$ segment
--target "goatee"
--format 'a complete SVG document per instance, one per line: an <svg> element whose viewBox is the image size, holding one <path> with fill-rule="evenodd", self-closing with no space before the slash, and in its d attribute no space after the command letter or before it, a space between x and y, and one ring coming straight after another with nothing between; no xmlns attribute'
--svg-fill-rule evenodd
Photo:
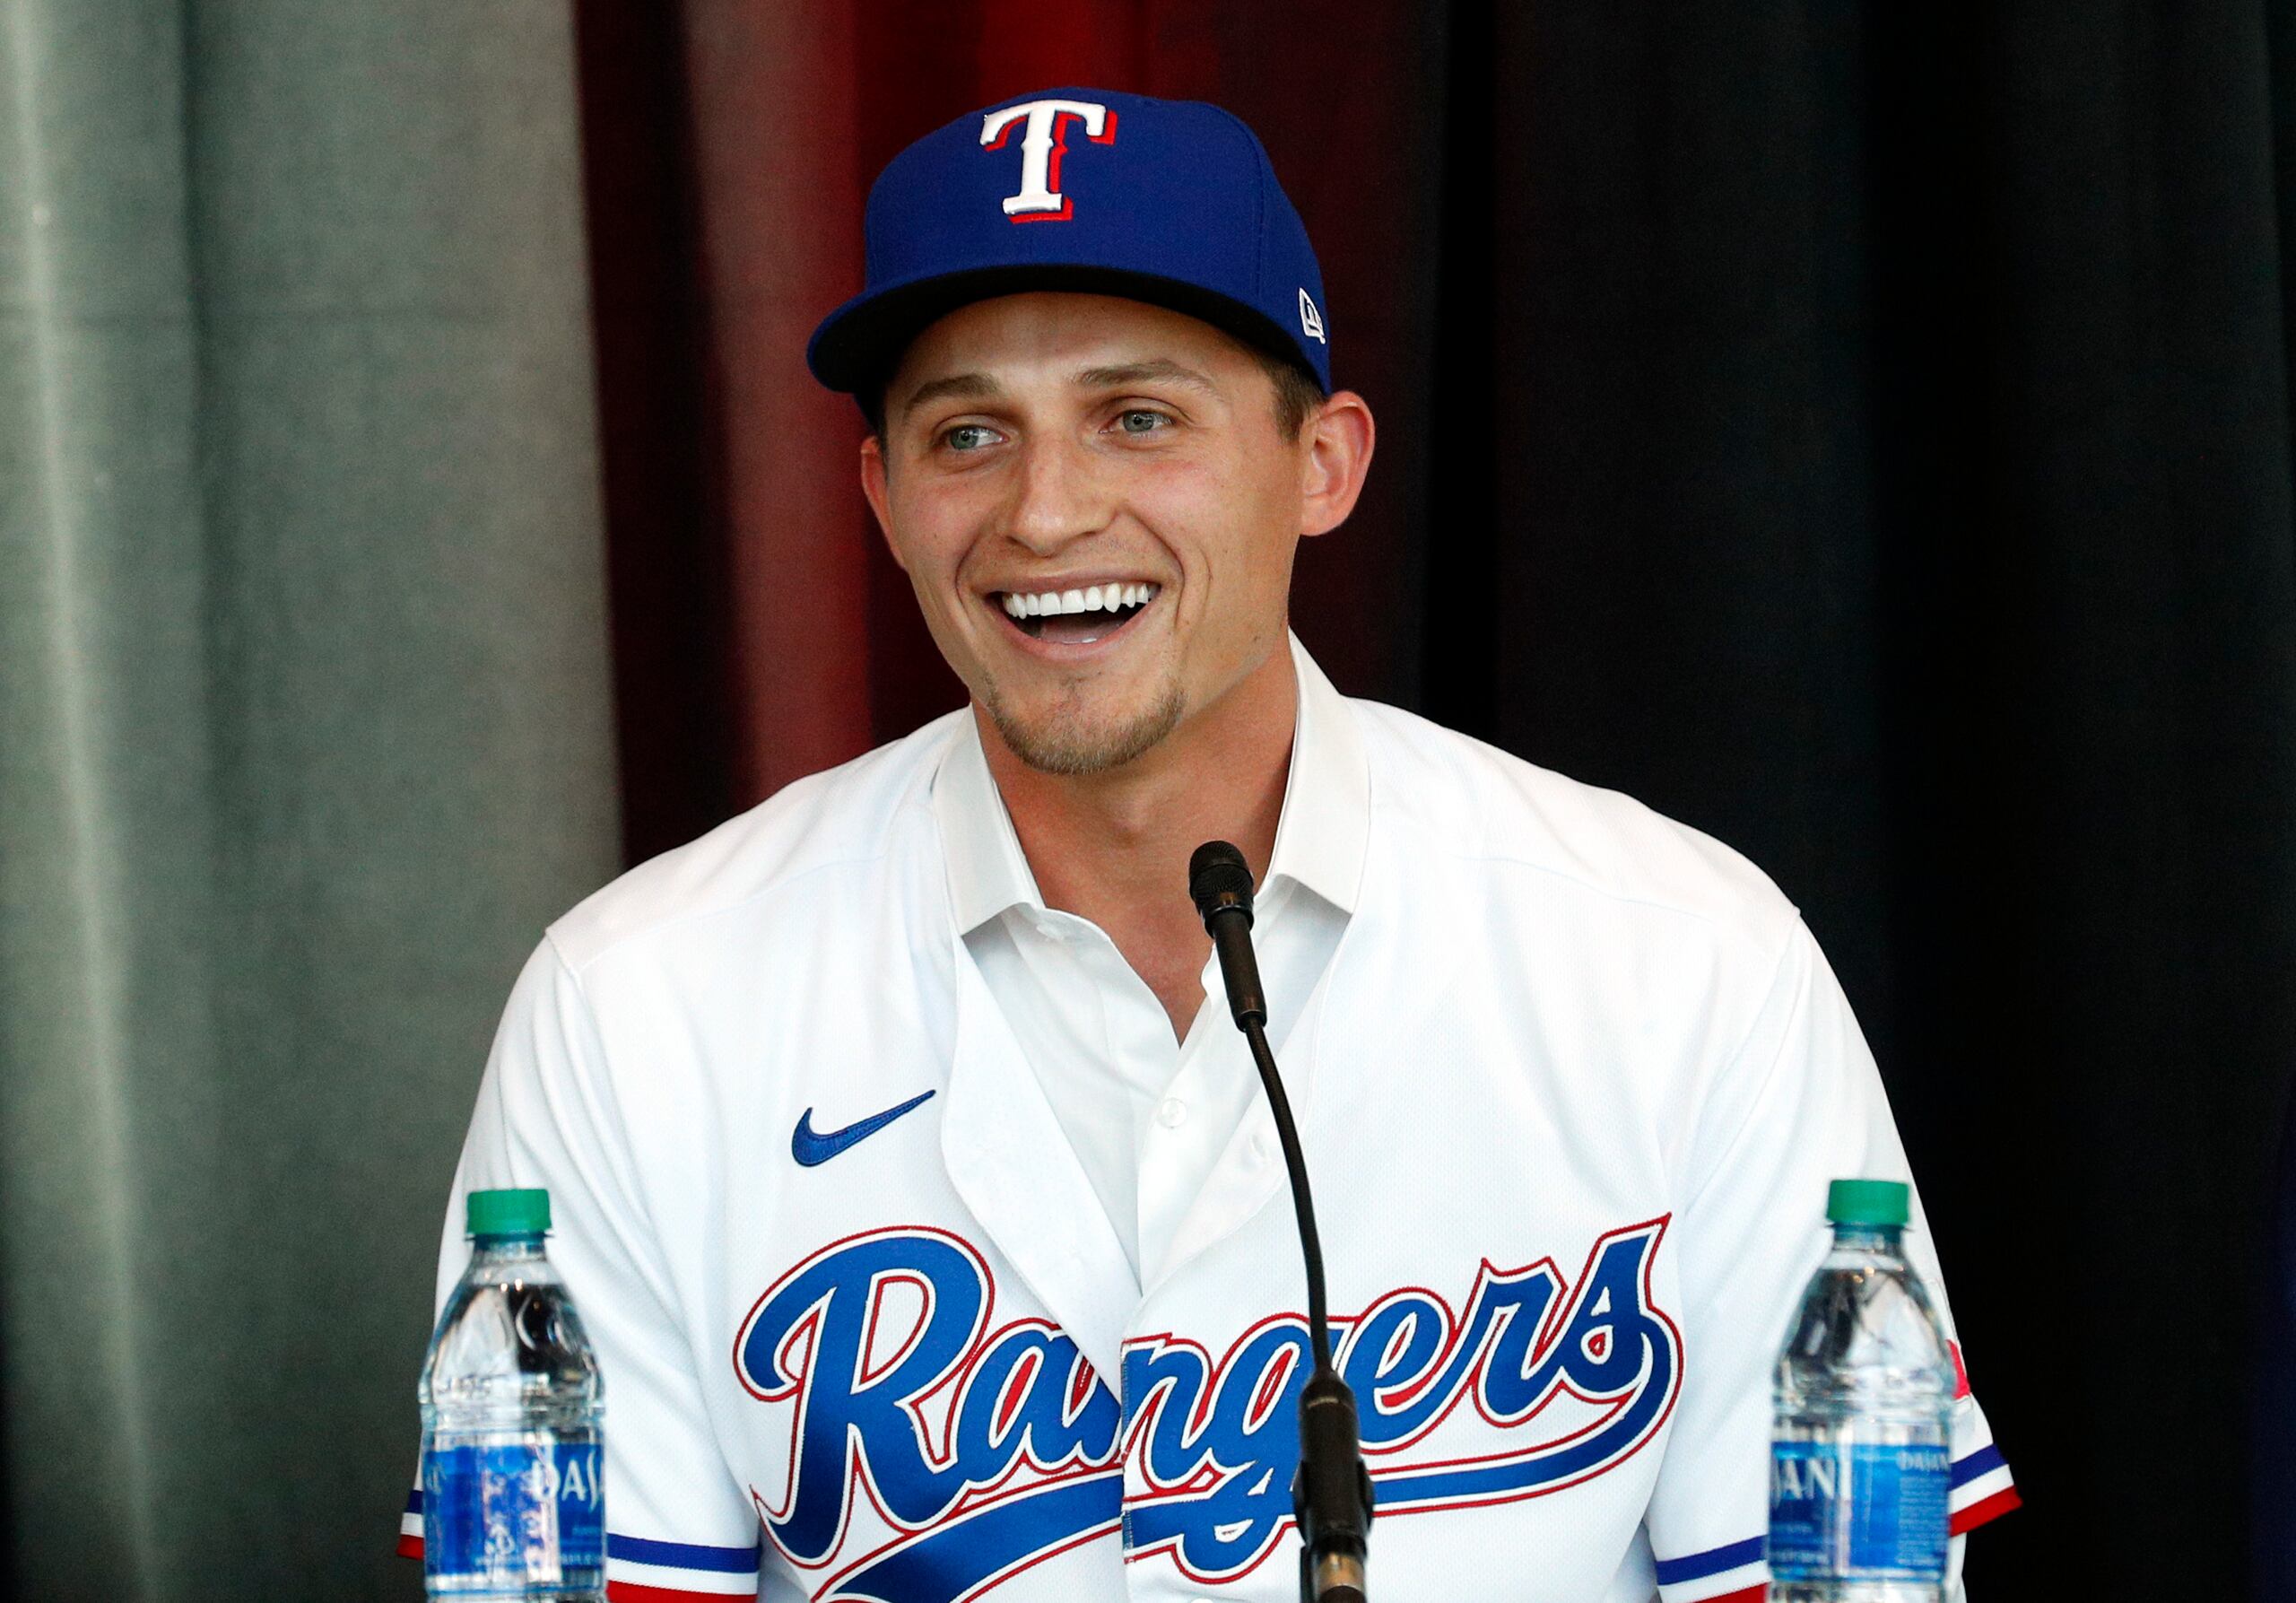
<svg viewBox="0 0 2296 1603"><path fill-rule="evenodd" d="M1126 765L1153 748L1177 727L1184 711L1185 699L1178 684L1167 684L1161 697L1136 715L1115 726L1086 725L1074 702L1037 723L1024 723L1012 715L992 686L983 699L984 707L1006 747L1028 767L1051 775L1075 776L1102 772Z"/></svg>

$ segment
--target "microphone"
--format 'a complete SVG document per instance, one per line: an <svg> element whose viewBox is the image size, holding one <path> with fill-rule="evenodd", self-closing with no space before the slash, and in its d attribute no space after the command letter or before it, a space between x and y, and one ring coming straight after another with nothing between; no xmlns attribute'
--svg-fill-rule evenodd
<svg viewBox="0 0 2296 1603"><path fill-rule="evenodd" d="M1234 1022L1246 1036L1271 1108L1290 1180L1304 1259L1313 1370L1300 1398L1301 1459L1292 1484L1293 1507L1302 1541L1300 1584L1301 1603L1367 1603L1366 1566L1374 1495L1361 1454L1358 1416L1352 1390L1339 1376L1332 1362L1324 1268L1304 1159L1288 1099L1265 1033L1267 1012L1251 942L1253 879L1240 851L1230 842L1213 840L1196 849L1189 865L1190 894L1214 943Z"/></svg>

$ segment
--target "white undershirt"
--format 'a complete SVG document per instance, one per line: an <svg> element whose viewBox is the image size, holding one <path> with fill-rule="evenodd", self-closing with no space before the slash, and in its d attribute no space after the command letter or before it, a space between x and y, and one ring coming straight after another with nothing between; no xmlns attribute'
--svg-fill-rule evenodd
<svg viewBox="0 0 2296 1603"><path fill-rule="evenodd" d="M1205 995L1183 1040L1175 1040L1170 1016L1104 930L1087 919L1046 907L980 750L977 729L968 727L935 776L934 800L948 849L952 901L968 948L1022 1049L1129 1259L1137 1285L1152 1287L1169 1268L1170 1244L1261 1092L1248 1049L1231 1019L1216 961L1208 962L1201 978ZM1256 898L1254 943L1269 1006L1268 1039L1281 1067L1289 1038L1344 933L1360 879L1368 824L1368 772L1361 741L1343 699L1293 640L1298 717L1275 848Z"/></svg>

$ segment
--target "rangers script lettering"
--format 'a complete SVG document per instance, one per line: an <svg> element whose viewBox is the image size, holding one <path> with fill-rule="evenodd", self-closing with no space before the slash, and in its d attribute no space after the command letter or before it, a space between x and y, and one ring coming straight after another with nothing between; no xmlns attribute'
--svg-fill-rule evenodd
<svg viewBox="0 0 2296 1603"><path fill-rule="evenodd" d="M1124 1412L1068 1337L1038 1319L991 1328L996 1289L985 1260L957 1235L927 1228L895 1228L839 1242L799 1264L761 1298L737 1336L733 1362L752 1398L788 1410L787 1484L751 1492L770 1541L799 1568L841 1567L821 1599L955 1601L1122 1522L1127 1559L1169 1552L1183 1573L1207 1584L1237 1578L1264 1563L1292 1523L1288 1483L1298 1455L1297 1400L1309 1370L1305 1320L1284 1312L1257 1324L1216 1361L1198 1344L1165 1334L1127 1342L1123 1357ZM1609 1233L1596 1242L1575 1281L1565 1283L1550 1259L1511 1271L1483 1264L1458 1311L1431 1290L1400 1289L1343 1325L1338 1363L1362 1406L1362 1433L1382 1514L1503 1503L1569 1487L1616 1466L1649 1441L1671 1412L1683 1372L1679 1332L1650 1300L1650 1271L1668 1222L1663 1218ZM861 1497L896 1534L858 1555L842 1551ZM1454 1419L1506 1432L1502 1451L1453 1451ZM1578 1406L1545 1429L1550 1406L1567 1396Z"/></svg>

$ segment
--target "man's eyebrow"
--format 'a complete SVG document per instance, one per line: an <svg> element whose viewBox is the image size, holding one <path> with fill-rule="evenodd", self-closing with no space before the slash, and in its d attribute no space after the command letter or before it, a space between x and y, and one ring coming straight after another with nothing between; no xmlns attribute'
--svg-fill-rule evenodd
<svg viewBox="0 0 2296 1603"><path fill-rule="evenodd" d="M944 377L927 381L910 394L901 406L902 415L926 403L946 397L970 399L992 398L1003 393L1000 386L988 375L974 372Z"/></svg>
<svg viewBox="0 0 2296 1603"><path fill-rule="evenodd" d="M1071 381L1079 387L1094 389L1119 388L1144 381L1161 379L1194 387L1216 396L1221 392L1208 377L1166 357L1083 370Z"/></svg>

